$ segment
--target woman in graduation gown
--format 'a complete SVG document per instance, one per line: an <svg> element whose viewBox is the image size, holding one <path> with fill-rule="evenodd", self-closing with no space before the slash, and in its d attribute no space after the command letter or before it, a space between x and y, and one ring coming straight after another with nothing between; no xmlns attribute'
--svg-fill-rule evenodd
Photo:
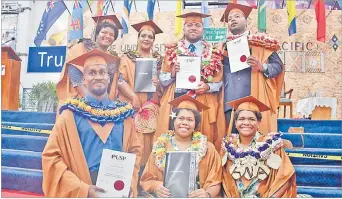
<svg viewBox="0 0 342 199"><path fill-rule="evenodd" d="M157 59L157 63L156 72L160 70L162 62L162 56L157 52L153 52L153 46L155 39L155 35L162 33L162 30L152 21L147 21L140 23L132 25L132 26L138 33L138 42L137 49L133 51L128 51L120 58L119 73L120 79L127 83L129 85L129 89L120 87L122 85L120 82L118 87L120 91L118 95L119 99L122 101L130 102L136 108L142 108L138 114L140 119L141 118L139 114L147 113L149 117L145 120L152 120L154 117L155 123L154 121L156 127L156 119L159 107L158 108L159 99L158 95L161 96L161 90L159 86L158 79L158 74L155 74L155 77L152 77L152 80L146 80L146 84L148 83L147 81L152 81L157 88L155 93L151 92L135 92L135 80L136 58L153 58ZM141 166L145 165L149 156L151 152L152 148L154 133L153 127L151 128L146 128L142 126L141 121L137 118L136 123L137 130L142 134L141 138L141 142L144 147L143 157L141 161Z"/></svg>
<svg viewBox="0 0 342 199"><path fill-rule="evenodd" d="M230 106L237 109L234 115L235 124L239 134L230 134L231 128L227 136L223 139L221 152L223 169L223 180L224 196L241 198L250 197L260 197L264 198L273 197L279 198L280 197L291 198L297 196L297 191L295 170L288 156L283 148L283 143L279 133L269 133L264 135L258 132L258 127L262 118L261 112L270 109L254 98L248 97L233 101L228 103Z"/></svg>
<svg viewBox="0 0 342 199"><path fill-rule="evenodd" d="M195 99L187 95L183 95L170 102L170 104L177 108L173 111L175 112L172 121L175 129L160 135L153 145L153 149L141 178L140 183L143 190L159 197L171 197L169 190L163 186L165 164L167 151L192 151L196 152L196 159L198 171L196 181L196 190L190 193L189 192L189 197L214 197L219 196L221 186L222 168L219 155L213 144L208 141L206 136L196 130L198 127L201 120L200 111L210 108Z"/></svg>
<svg viewBox="0 0 342 199"><path fill-rule="evenodd" d="M82 84L83 76L83 70L82 66L67 64L70 60L74 59L79 56L86 53L95 48L116 56L118 55L113 51L109 51L109 48L118 37L118 30L123 28L116 15L109 15L105 16L97 16L93 18L96 23L96 29L94 34L95 38L93 39L86 39L81 40L76 44L71 47L67 52L66 60L64 65L56 88L57 96L59 101L57 111L59 108L65 101L67 99L71 97L76 97L81 98L85 96L85 90L86 90ZM110 83L108 89L109 97L113 100L117 94L118 73L117 73L119 62L118 56L117 59L108 65L109 69L110 79Z"/></svg>

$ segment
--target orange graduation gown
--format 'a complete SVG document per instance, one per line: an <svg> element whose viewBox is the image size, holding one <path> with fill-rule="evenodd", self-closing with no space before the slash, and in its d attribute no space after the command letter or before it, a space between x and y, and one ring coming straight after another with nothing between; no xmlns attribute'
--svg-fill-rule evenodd
<svg viewBox="0 0 342 199"><path fill-rule="evenodd" d="M92 184L88 167L77 130L77 129L72 111L64 110L59 118L58 118L42 154L43 182L42 188L46 197L76 197L87 198L89 186ZM123 151L136 154L136 159L134 172L133 174L131 188L132 186L134 197L137 197L137 189L139 166L142 151L142 147L139 140L138 135L133 126L131 118L127 118L124 123Z"/></svg>
<svg viewBox="0 0 342 199"><path fill-rule="evenodd" d="M201 113L201 120L198 131L204 132L210 142L214 143L219 137L223 137L225 133L225 124L224 107L219 105L224 101L220 98L222 87L219 92L209 93L205 93L197 96L197 100L202 103L207 105L210 109L206 110ZM168 103L174 99L175 89L175 81L166 88L160 101L161 106L159 110L160 113L158 119L158 124L157 129L155 133L154 140L156 140L162 133L167 131L169 127L169 120L172 109L171 105ZM172 67L169 60L170 58L166 53L164 60L161 71L171 73L172 71ZM223 80L222 65L218 72L215 72L211 82L219 82ZM221 56L221 52L218 53L212 53L212 56ZM173 48L177 48L177 43L170 47ZM220 149L220 144L217 147L218 152Z"/></svg>
<svg viewBox="0 0 342 199"><path fill-rule="evenodd" d="M206 188L217 185L220 185L222 181L222 170L221 161L220 157L213 144L207 141L207 151L205 155L199 163L199 172L200 188L206 189ZM164 171L160 170L156 165L155 160L155 155L151 153L148 161L145 167L144 171L140 180L140 184L144 191L149 192L154 192L155 188L162 184L163 184L164 175ZM169 141L167 144L167 149L171 149L173 147Z"/></svg>
<svg viewBox="0 0 342 199"><path fill-rule="evenodd" d="M124 54L120 59L119 72L122 76L127 82L131 89L134 91L135 69L135 62L128 56L133 56L131 55ZM143 146L143 151L141 163L141 166L144 166L146 163L152 150L153 141L154 135L154 133L143 133L145 134L141 134L141 143ZM146 93L135 93L138 97L140 101L141 105L143 105L149 100L148 98L148 94ZM131 100L130 100L126 97L120 93L118 95L119 100L131 103ZM158 63L159 64L161 57L159 54L154 52L153 55L154 58L157 58ZM153 100L157 102L159 102L159 100L158 95L153 95ZM156 92L160 93L161 91L160 87L158 87ZM160 71L160 66L158 65L157 70Z"/></svg>
<svg viewBox="0 0 342 199"><path fill-rule="evenodd" d="M282 158L282 162L279 169L274 169L270 168L270 172L268 177L261 182L258 189L258 192L262 198L267 198L271 197L289 180L290 186L281 197L290 198L297 197L297 191L295 170L289 158L283 148L280 148L273 153L278 155ZM223 168L223 180L222 184L224 189L225 197L234 198L239 198L241 197L238 191L237 185L236 185L235 181L229 171L229 169L232 165L232 161L229 159Z"/></svg>

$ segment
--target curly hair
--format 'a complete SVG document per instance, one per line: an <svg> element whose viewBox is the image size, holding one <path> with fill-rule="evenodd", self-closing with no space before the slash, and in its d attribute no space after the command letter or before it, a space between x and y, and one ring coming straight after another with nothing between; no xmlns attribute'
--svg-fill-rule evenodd
<svg viewBox="0 0 342 199"><path fill-rule="evenodd" d="M101 30L108 27L114 30L114 42L118 37L118 30L115 25L106 21L100 23L96 26L95 35L95 39L94 39L96 42L96 37L97 37Z"/></svg>

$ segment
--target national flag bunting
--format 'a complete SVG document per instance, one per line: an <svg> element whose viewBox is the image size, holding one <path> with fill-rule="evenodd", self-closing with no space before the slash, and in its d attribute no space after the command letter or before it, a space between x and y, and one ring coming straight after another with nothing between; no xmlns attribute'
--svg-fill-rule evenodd
<svg viewBox="0 0 342 199"><path fill-rule="evenodd" d="M316 14L317 26L317 40L325 43L326 28L326 24L325 7L325 0L315 0L315 6L314 4Z"/></svg>
<svg viewBox="0 0 342 199"><path fill-rule="evenodd" d="M123 29L121 35L122 38L124 34L128 33L129 19L129 17L133 1L134 0L124 0L123 12L122 19L122 23Z"/></svg>
<svg viewBox="0 0 342 199"><path fill-rule="evenodd" d="M201 12L204 14L209 14L208 1L206 0L202 0L201 7ZM205 28L209 27L210 25L210 18L203 18L203 24Z"/></svg>
<svg viewBox="0 0 342 199"><path fill-rule="evenodd" d="M35 45L39 47L41 45L42 41L46 39L46 35L49 30L51 27L62 14L66 9L66 7L63 1L61 0L51 0L47 2L47 5L44 12L38 28L36 36L34 40Z"/></svg>
<svg viewBox="0 0 342 199"><path fill-rule="evenodd" d="M73 8L71 20L69 26L68 42L69 41L77 39L83 39L83 5L82 5L80 0L75 0L75 2Z"/></svg>
<svg viewBox="0 0 342 199"><path fill-rule="evenodd" d="M291 35L296 33L296 2L292 0L287 0L287 5L288 21L288 31L290 37Z"/></svg>
<svg viewBox="0 0 342 199"><path fill-rule="evenodd" d="M147 11L149 20L153 20L154 10L155 5L156 1L157 0L148 0L147 7Z"/></svg>
<svg viewBox="0 0 342 199"><path fill-rule="evenodd" d="M178 17L176 17L175 20L175 32L174 32L176 37L178 37L182 30L182 19ZM177 0L176 3L176 16L178 16L182 14L182 0Z"/></svg>
<svg viewBox="0 0 342 199"><path fill-rule="evenodd" d="M266 32L266 7L267 9L266 1L264 0L259 0L258 3L258 32Z"/></svg>

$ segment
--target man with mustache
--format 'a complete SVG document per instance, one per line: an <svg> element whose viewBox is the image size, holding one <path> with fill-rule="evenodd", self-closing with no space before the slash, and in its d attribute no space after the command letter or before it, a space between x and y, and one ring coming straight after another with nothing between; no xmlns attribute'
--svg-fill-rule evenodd
<svg viewBox="0 0 342 199"><path fill-rule="evenodd" d="M220 98L220 89L222 85L222 56L221 51L202 39L202 37L204 30L202 19L211 16L209 15L194 12L190 12L176 17L184 18L184 27L183 29L184 35L183 39L168 45L165 45L166 49L164 60L159 77L161 85L166 89L160 101L161 106L159 112L161 113L158 118L158 125L155 133L154 140L162 133L166 132L169 127L169 115L171 115L171 107L168 102L184 94L196 95L198 101L210 107L210 109L203 111L201 124L199 127L199 131L203 132L208 137L208 141L214 143L219 134L223 134L224 132L224 112L219 110ZM176 58L179 56L196 56L201 57L201 80L195 80L199 82L197 89L192 90L184 89L178 89L175 85L176 75L180 69L180 65ZM219 150L221 148L220 144L215 147Z"/></svg>
<svg viewBox="0 0 342 199"><path fill-rule="evenodd" d="M95 186L103 149L107 149L136 154L135 168L133 174L131 185L125 185L131 187L131 196L137 197L137 185L140 159L142 154L142 147L139 140L139 135L135 130L131 117L135 114L132 105L124 102L110 100L107 90L110 79L109 78L108 64L116 58L98 49L94 49L68 62L68 64L75 64L84 67L83 85L85 85L86 93L84 98L75 98L67 100L60 108L60 114L50 135L42 155L43 181L42 189L46 197L98 197L97 192L104 192L102 188Z"/></svg>
<svg viewBox="0 0 342 199"><path fill-rule="evenodd" d="M263 133L273 132L277 131L277 116L276 111L278 107L280 98L280 94L284 78L284 66L277 53L276 53L279 49L279 45L278 41L260 33L253 35L247 30L247 18L252 10L252 7L242 5L233 3L229 3L221 19L222 22L228 23L228 29L233 36L228 36L227 42L236 38L247 35L251 56L247 58L246 62L250 67L246 69L233 73L230 70L229 54L225 43L224 48L224 96L226 121L228 126L231 119L232 108L225 102L227 102L239 99L239 98L251 95L251 91L253 91L256 97L271 109L262 113L263 120L260 125L259 131ZM232 122L233 132L238 133Z"/></svg>

